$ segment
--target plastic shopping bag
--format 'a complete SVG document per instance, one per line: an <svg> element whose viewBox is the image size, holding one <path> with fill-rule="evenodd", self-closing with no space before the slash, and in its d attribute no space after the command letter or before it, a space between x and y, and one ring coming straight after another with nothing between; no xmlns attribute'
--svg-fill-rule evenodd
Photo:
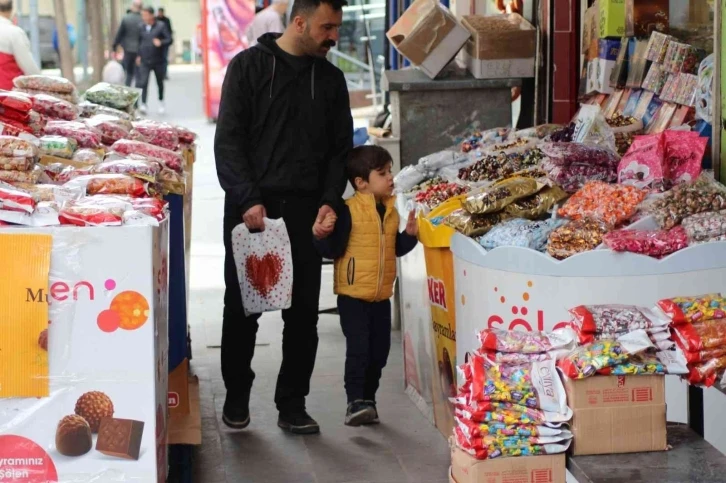
<svg viewBox="0 0 726 483"><path fill-rule="evenodd" d="M241 290L244 309L247 316L265 312L286 309L291 307L293 276L290 241L285 224L282 219L273 220L264 218L265 230L259 233L250 233L246 225L241 224L234 228L232 235L233 251Z"/></svg>

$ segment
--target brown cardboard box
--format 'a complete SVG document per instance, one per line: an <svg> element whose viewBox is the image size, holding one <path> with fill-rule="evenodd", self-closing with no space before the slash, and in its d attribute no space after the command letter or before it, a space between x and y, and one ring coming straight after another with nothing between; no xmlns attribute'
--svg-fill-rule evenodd
<svg viewBox="0 0 726 483"><path fill-rule="evenodd" d="M452 483L564 483L566 479L566 459L564 454L539 456L500 458L489 460L478 460L458 448L452 448L452 462L449 479Z"/></svg>
<svg viewBox="0 0 726 483"><path fill-rule="evenodd" d="M668 34L669 30L669 0L626 0L625 6L626 18L626 36L631 37L649 37L653 31L657 31Z"/></svg>
<svg viewBox="0 0 726 483"><path fill-rule="evenodd" d="M582 54L588 56L588 60L597 57L598 48L597 47L597 40L599 37L599 11L597 3L587 9L584 15L582 34L582 42L581 46ZM590 48L594 46L594 50Z"/></svg>
<svg viewBox="0 0 726 483"><path fill-rule="evenodd" d="M576 381L568 380L565 384L568 402L574 413L572 425L574 455L610 454L655 451L662 451L666 449L666 424L665 381L663 376L598 376Z"/></svg>
<svg viewBox="0 0 726 483"><path fill-rule="evenodd" d="M505 14L487 17L476 15L463 17L462 24L471 34L471 38L467 41L464 55L467 66L474 77L481 78L533 77L536 52L537 37L535 28L521 16L517 14Z"/></svg>
<svg viewBox="0 0 726 483"><path fill-rule="evenodd" d="M394 47L405 57L432 79L457 55L469 37L469 32L459 24L453 14L446 9L436 0L415 0L386 34Z"/></svg>

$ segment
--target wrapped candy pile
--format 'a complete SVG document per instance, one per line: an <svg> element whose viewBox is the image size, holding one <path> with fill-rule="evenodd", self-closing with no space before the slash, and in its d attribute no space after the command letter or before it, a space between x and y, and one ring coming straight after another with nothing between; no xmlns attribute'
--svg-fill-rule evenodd
<svg viewBox="0 0 726 483"><path fill-rule="evenodd" d="M571 443L572 435L566 424L572 418L572 411L567 405L564 387L557 372L555 362L557 353L570 351L575 343L575 335L569 329L550 333L522 332L486 329L480 333L481 348L460 369L464 382L454 399L456 424L454 430L456 444L464 451L479 459L564 453Z"/></svg>

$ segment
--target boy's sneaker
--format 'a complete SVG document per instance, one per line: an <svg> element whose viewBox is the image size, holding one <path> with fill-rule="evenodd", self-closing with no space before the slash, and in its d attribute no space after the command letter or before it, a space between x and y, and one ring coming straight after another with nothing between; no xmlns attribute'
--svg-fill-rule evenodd
<svg viewBox="0 0 726 483"><path fill-rule="evenodd" d="M374 416L372 420L368 423L366 424L379 424L380 422L379 416L377 410L376 402L374 401L368 400L364 402L373 410L374 414Z"/></svg>
<svg viewBox="0 0 726 483"><path fill-rule="evenodd" d="M146 115L148 111L147 105L143 103L142 102L139 106L139 111L142 115Z"/></svg>
<svg viewBox="0 0 726 483"><path fill-rule="evenodd" d="M345 419L345 425L355 427L367 424L371 424L377 416L375 409L362 400L359 400L349 403Z"/></svg>
<svg viewBox="0 0 726 483"><path fill-rule="evenodd" d="M304 410L279 412L278 427L288 432L295 434L316 434L320 432L319 424Z"/></svg>
<svg viewBox="0 0 726 483"><path fill-rule="evenodd" d="M236 397L232 397L228 394L225 401L222 420L229 428L239 430L244 429L250 424L249 401L249 393Z"/></svg>

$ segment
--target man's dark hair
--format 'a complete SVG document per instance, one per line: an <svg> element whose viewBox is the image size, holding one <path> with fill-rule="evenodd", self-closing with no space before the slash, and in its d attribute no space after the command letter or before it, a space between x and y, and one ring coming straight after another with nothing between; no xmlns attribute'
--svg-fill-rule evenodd
<svg viewBox="0 0 726 483"><path fill-rule="evenodd" d="M355 179L361 177L364 181L368 181L371 172L383 169L392 161L392 157L388 151L380 146L370 145L354 147L349 154L346 163L346 170L349 180L355 189Z"/></svg>
<svg viewBox="0 0 726 483"><path fill-rule="evenodd" d="M144 8L143 11L145 11L153 15L155 14L155 9L153 7L149 6Z"/></svg>
<svg viewBox="0 0 726 483"><path fill-rule="evenodd" d="M0 12L4 13L11 12L13 9L13 1L11 0L0 0Z"/></svg>
<svg viewBox="0 0 726 483"><path fill-rule="evenodd" d="M298 16L305 16L310 14L316 10L323 3L330 5L335 12L342 10L342 8L348 5L347 0L294 0L293 6L291 12L291 18L294 18Z"/></svg>
<svg viewBox="0 0 726 483"><path fill-rule="evenodd" d="M165 10L164 7L159 7L157 11L157 14L161 15L165 14Z"/></svg>

